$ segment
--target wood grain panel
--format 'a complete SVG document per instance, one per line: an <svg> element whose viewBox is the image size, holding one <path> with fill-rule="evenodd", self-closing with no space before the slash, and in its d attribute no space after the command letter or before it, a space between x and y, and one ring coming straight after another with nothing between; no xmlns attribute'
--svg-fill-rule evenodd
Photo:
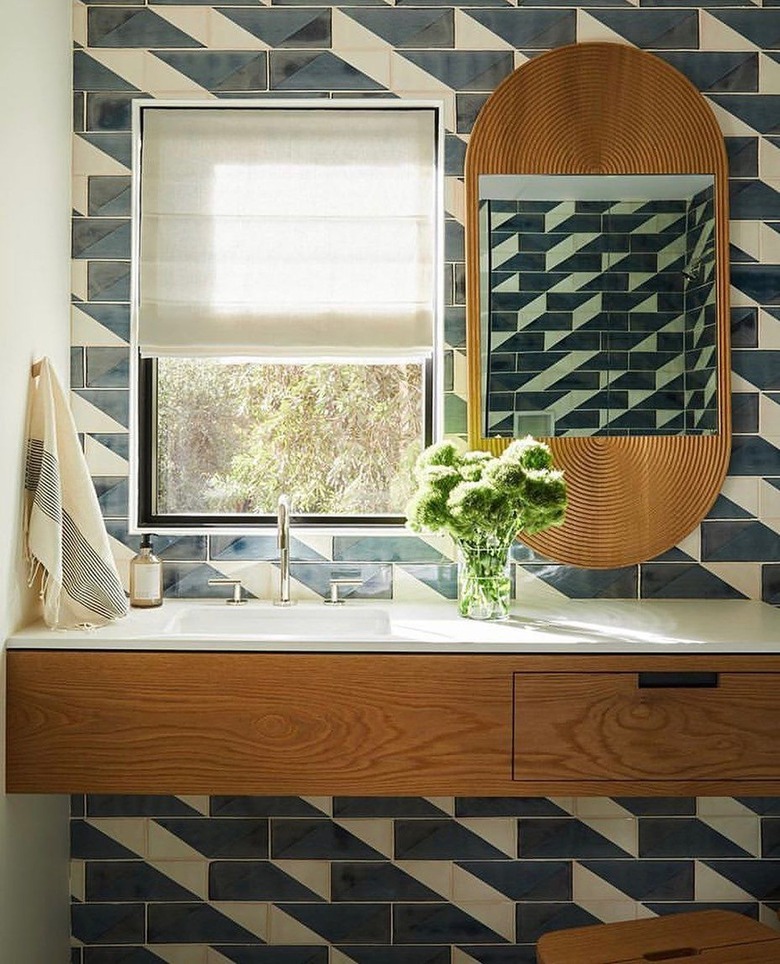
<svg viewBox="0 0 780 964"><path fill-rule="evenodd" d="M721 962L760 963L780 960L780 937L768 927L737 913L726 911L709 910L657 918L575 928L546 934L539 939L537 950L539 964L645 964L649 961L683 961L694 959L699 964ZM719 949L724 951L726 956L720 956Z"/></svg>
<svg viewBox="0 0 780 964"><path fill-rule="evenodd" d="M588 694L593 674L635 673L643 670L771 673L780 676L780 657L656 657L549 655L385 655L11 650L7 654L7 786L8 792L278 794L377 794L507 796L558 794L771 794L780 792L780 765L744 774L730 762L724 776L702 781L692 775L634 774L609 781L554 772L546 779L513 780L513 673L554 675L564 661L574 680L583 673L581 693Z"/></svg>
<svg viewBox="0 0 780 964"><path fill-rule="evenodd" d="M723 138L709 104L685 77L657 57L624 44L586 43L555 49L522 65L499 86L482 109L473 128L466 156L466 247L469 386L468 420L470 445L499 454L510 440L484 438L482 431L478 201L479 174L552 174L711 173L715 180L717 284L718 390L718 434L709 436L586 437L549 439L557 467L564 470L569 490L569 507L564 525L530 537L520 537L536 551L555 560L591 568L607 568L634 564L652 558L679 542L704 517L720 491L729 461L731 429L727 162Z"/></svg>
<svg viewBox="0 0 780 964"><path fill-rule="evenodd" d="M636 673L579 673L516 674L515 679L515 714L514 771L516 779L546 781L552 779L617 779L698 780L770 778L780 773L780 744L775 737L780 730L780 674L721 673L717 688L639 689Z"/></svg>

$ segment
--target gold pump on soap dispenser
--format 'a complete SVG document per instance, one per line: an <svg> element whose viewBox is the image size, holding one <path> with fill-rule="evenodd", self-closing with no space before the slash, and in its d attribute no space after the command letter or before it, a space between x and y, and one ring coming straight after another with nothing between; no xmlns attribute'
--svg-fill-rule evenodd
<svg viewBox="0 0 780 964"><path fill-rule="evenodd" d="M150 534L143 534L139 553L130 561L129 587L130 606L140 608L149 608L161 606L163 601L163 589L162 566L161 560L152 553L152 543Z"/></svg>

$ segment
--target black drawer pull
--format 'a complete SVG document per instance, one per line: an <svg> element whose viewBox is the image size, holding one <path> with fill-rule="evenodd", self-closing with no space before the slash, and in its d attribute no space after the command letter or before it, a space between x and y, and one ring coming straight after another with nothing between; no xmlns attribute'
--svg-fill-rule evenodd
<svg viewBox="0 0 780 964"><path fill-rule="evenodd" d="M638 688L716 688L718 684L718 673L714 672L639 672L638 677Z"/></svg>

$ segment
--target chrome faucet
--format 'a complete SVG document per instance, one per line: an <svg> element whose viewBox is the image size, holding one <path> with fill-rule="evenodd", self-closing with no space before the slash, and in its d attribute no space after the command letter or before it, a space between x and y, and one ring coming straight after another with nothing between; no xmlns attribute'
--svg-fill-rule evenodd
<svg viewBox="0 0 780 964"><path fill-rule="evenodd" d="M290 497L285 494L279 496L277 516L277 546L279 550L280 578L280 586L279 599L274 601L274 605L281 606L290 606L294 604L290 597Z"/></svg>

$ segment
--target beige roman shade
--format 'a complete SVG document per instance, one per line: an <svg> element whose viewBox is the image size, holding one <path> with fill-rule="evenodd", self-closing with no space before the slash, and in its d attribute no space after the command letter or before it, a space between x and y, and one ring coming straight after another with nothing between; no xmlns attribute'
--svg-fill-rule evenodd
<svg viewBox="0 0 780 964"><path fill-rule="evenodd" d="M417 357L431 353L436 294L437 231L436 116L434 108L198 107L144 107L142 111L140 195L140 255L138 265L138 343L143 355L352 358Z"/></svg>

